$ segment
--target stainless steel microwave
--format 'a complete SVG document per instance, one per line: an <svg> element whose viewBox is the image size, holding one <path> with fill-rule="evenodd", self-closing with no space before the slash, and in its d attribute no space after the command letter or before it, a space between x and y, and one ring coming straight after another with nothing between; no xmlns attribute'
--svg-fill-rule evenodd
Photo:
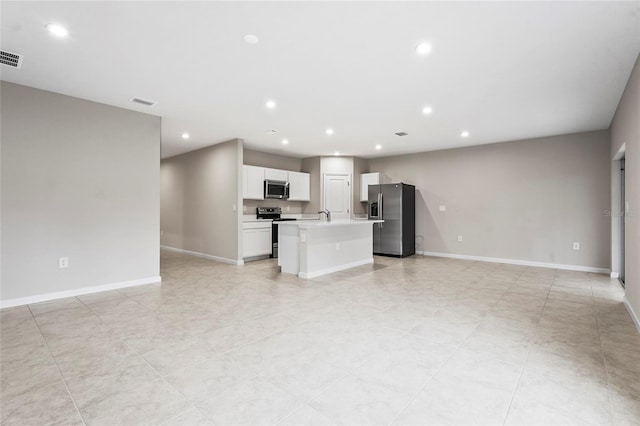
<svg viewBox="0 0 640 426"><path fill-rule="evenodd" d="M264 180L264 199L289 199L289 182L284 181L272 180Z"/></svg>

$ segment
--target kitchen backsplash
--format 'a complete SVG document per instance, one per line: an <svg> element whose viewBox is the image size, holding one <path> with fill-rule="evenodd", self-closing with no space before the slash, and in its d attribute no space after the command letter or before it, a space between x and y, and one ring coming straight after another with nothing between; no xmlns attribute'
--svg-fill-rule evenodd
<svg viewBox="0 0 640 426"><path fill-rule="evenodd" d="M245 199L243 202L243 215L255 215L257 207L282 207L282 214L298 214L302 213L302 206L303 202L299 201L286 201L274 199L268 200L249 200Z"/></svg>

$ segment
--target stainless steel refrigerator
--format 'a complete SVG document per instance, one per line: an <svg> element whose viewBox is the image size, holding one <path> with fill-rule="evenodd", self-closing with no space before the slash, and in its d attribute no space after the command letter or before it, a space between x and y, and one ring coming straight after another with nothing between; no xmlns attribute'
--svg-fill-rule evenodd
<svg viewBox="0 0 640 426"><path fill-rule="evenodd" d="M392 184L369 185L368 192L368 216L369 220L381 219L385 222L373 224L373 250L374 254L404 257L415 254L415 186L402 183L390 183Z"/></svg>

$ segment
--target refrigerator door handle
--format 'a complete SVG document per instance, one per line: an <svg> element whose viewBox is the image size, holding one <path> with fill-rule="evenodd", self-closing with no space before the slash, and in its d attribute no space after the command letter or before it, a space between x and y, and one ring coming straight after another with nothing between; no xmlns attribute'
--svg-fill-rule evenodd
<svg viewBox="0 0 640 426"><path fill-rule="evenodd" d="M384 216L383 215L383 196L381 192L378 195L378 218L381 220L383 220ZM379 227L381 228L383 227L383 223L378 223Z"/></svg>

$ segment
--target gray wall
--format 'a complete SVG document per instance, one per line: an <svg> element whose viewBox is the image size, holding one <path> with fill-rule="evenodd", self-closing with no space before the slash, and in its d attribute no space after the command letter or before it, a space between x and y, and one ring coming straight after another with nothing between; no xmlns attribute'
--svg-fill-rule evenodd
<svg viewBox="0 0 640 426"><path fill-rule="evenodd" d="M243 164L284 170L297 171L302 171L302 158L291 157L275 154L246 149L243 150Z"/></svg>
<svg viewBox="0 0 640 426"><path fill-rule="evenodd" d="M394 182L401 181L416 185L416 223L417 249L422 251L521 260L609 269L610 222L604 213L610 206L610 143L608 130L528 140L375 159L369 161L370 171L386 173ZM573 241L581 243L579 252L572 249ZM445 205L447 210L440 213L439 205ZM463 242L457 242L457 235L463 236Z"/></svg>
<svg viewBox="0 0 640 426"><path fill-rule="evenodd" d="M137 280L159 277L159 198L160 118L153 116L1 81L0 96L2 114L1 143L2 152L1 167L2 264L1 301ZM58 269L58 257L69 257L69 269Z"/></svg>
<svg viewBox="0 0 640 426"><path fill-rule="evenodd" d="M625 198L629 203L630 211L625 218L625 251L626 255L625 282L625 291L627 299L636 316L640 316L640 263L638 259L640 251L640 105L640 57L639 57L632 72L611 125L611 132L612 144L610 156L611 161L623 145L625 146ZM614 203L613 210L617 210L618 206Z"/></svg>
<svg viewBox="0 0 640 426"><path fill-rule="evenodd" d="M230 261L241 261L240 232L241 213L237 211L242 202L241 192L242 141L236 139L163 160L161 164L161 245L199 253Z"/></svg>

